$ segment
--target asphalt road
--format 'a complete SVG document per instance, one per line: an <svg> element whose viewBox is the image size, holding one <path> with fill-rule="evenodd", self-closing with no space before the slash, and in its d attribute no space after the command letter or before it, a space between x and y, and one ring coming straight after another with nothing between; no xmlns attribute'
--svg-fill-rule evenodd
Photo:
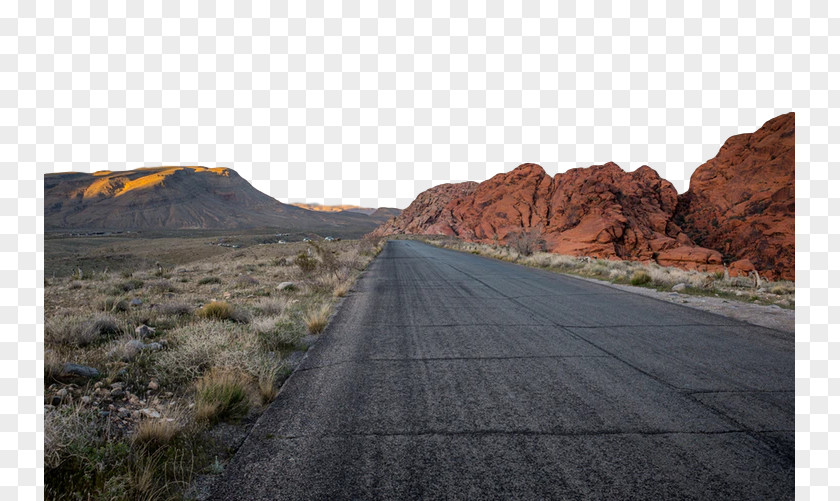
<svg viewBox="0 0 840 501"><path fill-rule="evenodd" d="M409 241L391 241L371 265L340 308L322 339L313 347L214 486L214 499L584 499L791 499L794 491L794 336L582 280Z"/></svg>

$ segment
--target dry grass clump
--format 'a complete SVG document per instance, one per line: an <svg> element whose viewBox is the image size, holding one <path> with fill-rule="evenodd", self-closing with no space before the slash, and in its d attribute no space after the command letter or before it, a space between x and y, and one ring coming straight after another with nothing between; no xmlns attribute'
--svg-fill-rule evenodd
<svg viewBox="0 0 840 501"><path fill-rule="evenodd" d="M245 417L251 408L250 396L251 379L245 374L239 371L227 369L223 370L213 369L196 383L195 406L196 419L203 421L216 422L224 420L233 420Z"/></svg>
<svg viewBox="0 0 840 501"><path fill-rule="evenodd" d="M319 334L326 328L330 314L330 304L325 304L321 306L309 309L304 315L304 322L309 333L314 334Z"/></svg>
<svg viewBox="0 0 840 501"><path fill-rule="evenodd" d="M791 282L779 282L779 283L769 288L769 292L776 295L795 294L795 289L794 284Z"/></svg>
<svg viewBox="0 0 840 501"><path fill-rule="evenodd" d="M201 278L197 283L199 284L197 285L219 284L222 282L220 278L215 276L209 276L207 277Z"/></svg>
<svg viewBox="0 0 840 501"><path fill-rule="evenodd" d="M333 288L333 295L336 297L342 297L346 296L350 289L352 285L349 281L341 281Z"/></svg>
<svg viewBox="0 0 840 501"><path fill-rule="evenodd" d="M235 310L233 306L226 302L220 301L211 301L200 308L195 314L199 317L214 320L231 320L234 316L234 312Z"/></svg>
<svg viewBox="0 0 840 501"><path fill-rule="evenodd" d="M223 323L210 320L198 321L172 330L169 334L170 348L156 354L157 362L154 374L164 384L177 385L194 379L218 363L221 353L241 348L247 344L242 326L231 323Z"/></svg>
<svg viewBox="0 0 840 501"><path fill-rule="evenodd" d="M132 440L135 445L151 448L158 448L169 443L179 435L183 429L183 423L182 410L175 408L169 408L165 415L159 418L148 418L141 420L136 429Z"/></svg>
<svg viewBox="0 0 840 501"><path fill-rule="evenodd" d="M92 318L77 314L72 315L52 317L45 322L45 342L83 347L109 339L126 331L113 316L100 314Z"/></svg>

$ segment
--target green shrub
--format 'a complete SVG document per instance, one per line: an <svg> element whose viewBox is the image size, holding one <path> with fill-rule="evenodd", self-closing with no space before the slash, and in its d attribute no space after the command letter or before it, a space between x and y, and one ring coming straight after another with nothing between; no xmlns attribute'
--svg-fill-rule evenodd
<svg viewBox="0 0 840 501"><path fill-rule="evenodd" d="M308 256L305 252L300 252L296 257L294 261L295 265L299 267L302 272L307 273L313 272L317 267L318 261L312 257Z"/></svg>
<svg viewBox="0 0 840 501"><path fill-rule="evenodd" d="M642 271L636 271L631 278L630 283L633 285L643 285L651 282L651 277L646 273Z"/></svg>
<svg viewBox="0 0 840 501"><path fill-rule="evenodd" d="M212 276L210 277L205 277L199 280L198 283L199 285L216 284L220 284L222 280L218 277Z"/></svg>
<svg viewBox="0 0 840 501"><path fill-rule="evenodd" d="M296 322L289 320L282 320L275 323L271 328L265 329L257 329L256 334L261 349L266 352L285 351L292 350L298 347L302 337L303 331L300 325Z"/></svg>

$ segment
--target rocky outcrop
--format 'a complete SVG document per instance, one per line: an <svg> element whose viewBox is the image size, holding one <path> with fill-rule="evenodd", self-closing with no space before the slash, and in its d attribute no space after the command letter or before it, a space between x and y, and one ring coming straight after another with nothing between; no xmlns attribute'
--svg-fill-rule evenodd
<svg viewBox="0 0 840 501"><path fill-rule="evenodd" d="M689 191L679 197L673 185L646 165L628 173L613 163L569 170L550 178L538 164L528 163L483 182L442 185L423 192L399 217L390 220L373 233L379 236L402 233L453 235L467 240L491 243L510 243L524 232L539 233L549 251L565 254L636 260L653 260L659 264L714 271L723 270L725 264L733 275L747 274L756 269L767 278L794 279L794 114L790 113L771 120L755 133L738 135L728 139L716 157L699 167L692 177Z"/></svg>
<svg viewBox="0 0 840 501"><path fill-rule="evenodd" d="M696 169L691 178L689 191L680 196L674 219L697 244L719 250L734 272L746 273L755 268L768 278L794 280L795 234L794 170L795 156L795 114L789 113L770 120L754 133L736 135L726 141L716 156Z"/></svg>
<svg viewBox="0 0 840 501"><path fill-rule="evenodd" d="M419 194L411 204L397 216L387 221L370 234L379 237L398 234L458 235L456 231L458 221L448 204L469 196L479 184L475 182L465 182L463 183L438 185Z"/></svg>
<svg viewBox="0 0 840 501"><path fill-rule="evenodd" d="M552 178L538 164L524 164L509 172L500 174L482 183L462 183L458 185L444 185L425 191L398 217L378 229L376 234L380 236L399 233L452 235L469 240L490 243L508 243L524 230L538 232L545 241L547 250L558 253L608 258L655 260L667 264L700 269L717 269L721 263L721 255L713 250L697 247L672 221L678 194L672 185L646 165L629 174L613 163L582 169L573 169Z"/></svg>

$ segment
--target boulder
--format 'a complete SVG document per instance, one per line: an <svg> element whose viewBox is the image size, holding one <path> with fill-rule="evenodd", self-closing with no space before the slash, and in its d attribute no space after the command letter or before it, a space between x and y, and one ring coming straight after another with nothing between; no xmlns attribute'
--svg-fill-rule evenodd
<svg viewBox="0 0 840 501"><path fill-rule="evenodd" d="M135 333L138 337L143 338L149 337L155 333L155 328L150 327L144 324L142 324L135 328Z"/></svg>
<svg viewBox="0 0 840 501"><path fill-rule="evenodd" d="M96 368L72 363L66 363L63 367L61 378L71 378L75 377L84 378L95 378L100 376L100 372Z"/></svg>
<svg viewBox="0 0 840 501"><path fill-rule="evenodd" d="M295 290L297 287L295 283L294 282L286 281L287 282L282 282L275 288L279 291L287 291Z"/></svg>

